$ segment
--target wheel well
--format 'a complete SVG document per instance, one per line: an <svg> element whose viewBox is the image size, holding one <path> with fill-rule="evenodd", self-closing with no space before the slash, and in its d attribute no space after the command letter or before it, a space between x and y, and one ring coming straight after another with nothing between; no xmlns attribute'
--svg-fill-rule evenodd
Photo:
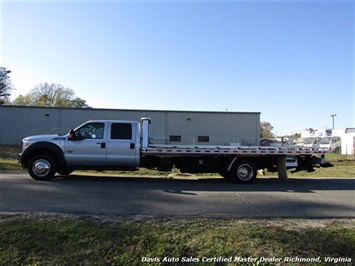
<svg viewBox="0 0 355 266"><path fill-rule="evenodd" d="M27 166L28 162L33 158L38 155L47 155L52 157L56 160L57 160L57 156L56 156L55 152L47 148L37 148L32 150L28 152L25 152L24 157L22 162Z"/></svg>
<svg viewBox="0 0 355 266"><path fill-rule="evenodd" d="M256 168L257 169L261 169L266 168L274 164L273 159L272 157L240 157L236 156L238 157L228 158L227 160L223 160L221 164L221 169L225 169L229 167L231 167L236 163L237 163L242 160L244 161L248 161L254 164Z"/></svg>
<svg viewBox="0 0 355 266"><path fill-rule="evenodd" d="M239 158L239 160L245 160L250 162L254 164L257 170L258 169L263 169L268 167L274 164L273 162L273 158L271 157L242 157L244 158Z"/></svg>
<svg viewBox="0 0 355 266"><path fill-rule="evenodd" d="M33 158L38 155L47 155L52 157L57 163L59 168L63 168L65 165L65 161L63 153L61 149L54 144L50 143L46 143L44 142L42 143L35 143L26 149L24 153L21 157L21 164L26 168L27 168L29 161Z"/></svg>

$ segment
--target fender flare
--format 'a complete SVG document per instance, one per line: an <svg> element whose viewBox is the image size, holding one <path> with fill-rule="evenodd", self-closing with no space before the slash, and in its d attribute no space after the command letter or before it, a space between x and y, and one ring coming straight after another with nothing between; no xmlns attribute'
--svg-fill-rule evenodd
<svg viewBox="0 0 355 266"><path fill-rule="evenodd" d="M28 163L33 156L42 154L53 155L54 155L54 159L57 161L59 168L63 168L67 165L66 164L65 158L62 150L56 144L49 142L41 141L43 142L37 142L30 145L24 152L21 156L20 163L27 168Z"/></svg>

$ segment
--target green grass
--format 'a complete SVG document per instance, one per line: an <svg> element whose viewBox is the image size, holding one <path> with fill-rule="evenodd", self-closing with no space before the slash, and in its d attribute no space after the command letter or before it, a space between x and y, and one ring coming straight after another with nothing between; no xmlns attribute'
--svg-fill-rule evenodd
<svg viewBox="0 0 355 266"><path fill-rule="evenodd" d="M9 159L0 158L0 170L13 171L17 171L15 172L22 171L22 169L19 164L15 160Z"/></svg>
<svg viewBox="0 0 355 266"><path fill-rule="evenodd" d="M18 146L0 146L0 170L13 171L17 172L22 171L22 170L21 166L17 163L17 156L19 152L20 154L20 147Z"/></svg>
<svg viewBox="0 0 355 266"><path fill-rule="evenodd" d="M20 146L0 145L0 158L17 159L17 155L21 152L21 148Z"/></svg>
<svg viewBox="0 0 355 266"><path fill-rule="evenodd" d="M75 216L65 217L57 215L30 215L0 215L0 264L6 265L142 265L142 258L159 258L161 263L147 263L143 265L181 265L177 263L171 264L162 262L164 257L177 258L181 261L183 257L200 259L192 265L243 265L239 263L202 263L202 257L257 257L303 257L307 258L320 256L323 261L320 265L325 265L324 256L355 258L355 227L348 228L342 225L327 225L322 229L315 227L300 229L280 225L280 221L273 225L273 221L261 220L256 220L200 219L165 218L157 219L148 218L139 220L125 217L83 217ZM305 222L300 220L293 223ZM249 263L244 265L258 265ZM286 265L300 265L289 263ZM261 265L274 265L264 263Z"/></svg>
<svg viewBox="0 0 355 266"><path fill-rule="evenodd" d="M325 158L327 162L328 162L334 165L334 167L323 168L323 167L318 168L314 168L315 170L314 172L302 171L294 173L291 173L291 170L288 170L288 176L291 177L355 177L355 158L353 155L331 154L327 154ZM277 173L267 173L266 171L266 176L277 176Z"/></svg>

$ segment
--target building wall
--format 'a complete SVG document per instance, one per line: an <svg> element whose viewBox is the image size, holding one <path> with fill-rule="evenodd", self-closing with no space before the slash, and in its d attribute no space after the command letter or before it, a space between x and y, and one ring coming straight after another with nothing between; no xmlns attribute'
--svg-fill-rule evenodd
<svg viewBox="0 0 355 266"><path fill-rule="evenodd" d="M334 135L332 136L337 136L341 138L341 152L342 154L353 155L355 154L355 128L345 128L341 129L333 129L332 133Z"/></svg>
<svg viewBox="0 0 355 266"><path fill-rule="evenodd" d="M239 143L242 145L259 145L260 137L260 113L256 112L207 112L185 111L171 111L104 109L85 109L63 108L33 107L11 106L0 106L0 145L15 145L20 144L22 139L27 136L33 135L53 133L66 133L70 130L91 119L133 120L138 121L143 117L149 117L153 120L150 129L151 142L159 144L169 144L184 145L182 144L230 145L230 143ZM181 137L181 142L171 141L169 137L172 135ZM209 142L203 142L199 141L199 137L208 137Z"/></svg>

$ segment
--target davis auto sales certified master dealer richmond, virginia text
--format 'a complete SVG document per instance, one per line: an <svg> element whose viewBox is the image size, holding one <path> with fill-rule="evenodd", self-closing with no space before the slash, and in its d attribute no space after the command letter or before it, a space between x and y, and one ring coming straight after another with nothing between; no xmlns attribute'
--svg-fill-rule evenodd
<svg viewBox="0 0 355 266"><path fill-rule="evenodd" d="M338 263L351 263L353 258L343 257L323 257L322 260L320 256L312 258L294 257L240 257L236 256L224 257L221 256L217 257L191 257L193 256L187 257L170 257L166 256L161 258L155 257L142 257L141 262L145 263L157 262L178 263L176 262L185 263L196 263L200 262L207 263L216 262L223 263L221 262L228 263L234 262L239 263L244 263L249 262L254 263L258 262L279 263L283 262L288 263L318 263L325 262L337 264Z"/></svg>

